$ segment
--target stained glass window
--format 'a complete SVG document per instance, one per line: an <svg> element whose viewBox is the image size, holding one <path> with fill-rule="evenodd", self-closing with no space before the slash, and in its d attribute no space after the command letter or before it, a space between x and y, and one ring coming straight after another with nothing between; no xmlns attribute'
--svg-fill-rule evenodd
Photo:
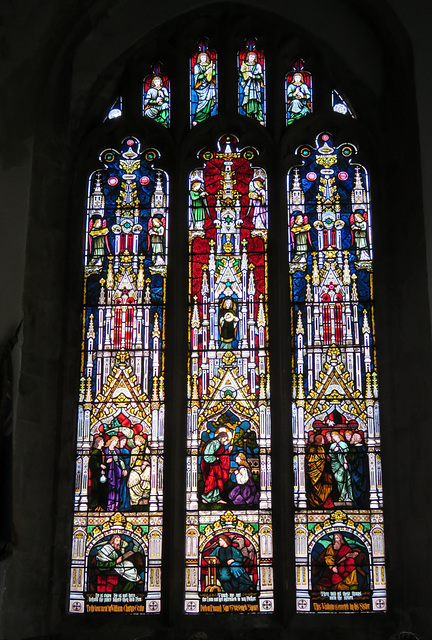
<svg viewBox="0 0 432 640"><path fill-rule="evenodd" d="M312 112L312 77L310 73L304 70L304 65L302 59L295 63L293 70L286 75L285 84L286 106L286 124L288 125L300 118Z"/></svg>
<svg viewBox="0 0 432 640"><path fill-rule="evenodd" d="M239 113L254 119L265 126L266 112L265 87L265 61L263 53L256 48L256 43L254 39L250 39L246 41L246 48L238 52L237 61L239 77L238 89Z"/></svg>
<svg viewBox="0 0 432 640"><path fill-rule="evenodd" d="M293 344L293 387L292 428L294 451L295 544L297 607L298 612L354 612L385 611L386 607L378 390L374 324L371 213L368 175L366 169L353 161L358 150L351 144L334 145L330 133L321 133L316 140L316 148L305 146L297 150L302 164L292 169L288 176L288 205L290 230L289 257L292 302L291 325Z"/></svg>
<svg viewBox="0 0 432 640"><path fill-rule="evenodd" d="M160 63L153 66L153 73L149 75L144 79L143 88L143 115L161 124L166 127L170 127L170 83L168 77L161 73Z"/></svg>
<svg viewBox="0 0 432 640"><path fill-rule="evenodd" d="M255 148L238 149L238 140L231 134L219 139L217 150L203 150L200 155L202 166L190 173L189 258L189 346L186 525L186 612L272 612L273 606L270 427L270 394L268 348L267 297L267 178L264 169L254 166Z"/></svg>
<svg viewBox="0 0 432 640"><path fill-rule="evenodd" d="M123 142L120 152L110 148L100 155L104 167L89 176L86 227L81 379L78 410L76 475L70 594L70 612L122 612L133 613L156 612L160 611L161 575L163 454L165 401L164 394L165 290L167 264L168 182L166 174L153 165L160 154L151 148L141 152L139 139L131 137Z"/></svg>
<svg viewBox="0 0 432 640"><path fill-rule="evenodd" d="M190 60L190 109L191 125L194 126L212 116L216 115L218 103L217 57L215 52L208 48L207 39L202 39L198 45L198 50L192 56Z"/></svg>
<svg viewBox="0 0 432 640"><path fill-rule="evenodd" d="M296 601L297 612L365 612L386 610L380 435L374 319L371 208L367 169L354 161L358 150L349 142L336 147L329 132L317 136L315 145L298 148L299 163L287 175L293 393L292 408L295 531ZM159 153L153 149L141 150L141 141L130 135L117 150L108 148L100 156L101 165L88 179L85 244L81 374L78 414L75 498L69 607L71 612L158 613L161 609L161 590L165 395L165 316L168 248L168 176L158 167ZM201 149L197 168L189 173L189 202L182 221L188 225L188 324L187 386L185 569L184 607L186 614L274 612L270 387L268 319L268 180L254 147L241 148L237 137L225 133L214 146ZM238 121L252 132L266 123L265 57L250 38L230 69L238 90ZM183 96L191 128L218 113L218 57L203 38L189 61L189 79L175 96ZM158 62L139 85L137 108L143 116L167 128L171 125L171 84ZM285 77L279 107L286 109L286 126L298 121L296 131L313 107L312 75L299 58ZM345 97L332 90L332 110L355 117ZM106 120L123 115L122 97L115 99ZM272 311L280 303L272 298ZM274 250L282 255L279 241Z"/></svg>

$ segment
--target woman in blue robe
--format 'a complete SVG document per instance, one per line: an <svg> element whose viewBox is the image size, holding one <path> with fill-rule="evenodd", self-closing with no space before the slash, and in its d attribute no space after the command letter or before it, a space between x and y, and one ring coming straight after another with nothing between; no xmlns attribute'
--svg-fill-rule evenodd
<svg viewBox="0 0 432 640"><path fill-rule="evenodd" d="M223 590L228 593L243 593L254 590L254 585L243 564L244 559L242 554L237 548L233 546L231 538L227 534L222 534L218 536L218 545L209 555L216 556L219 561L217 574Z"/></svg>

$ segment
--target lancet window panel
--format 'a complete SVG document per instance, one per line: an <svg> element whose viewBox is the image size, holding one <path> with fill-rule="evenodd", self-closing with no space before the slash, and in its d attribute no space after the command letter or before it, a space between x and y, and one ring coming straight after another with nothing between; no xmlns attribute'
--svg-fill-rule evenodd
<svg viewBox="0 0 432 640"><path fill-rule="evenodd" d="M189 72L190 76L190 118L191 126L195 126L200 123L217 114L218 110L218 77L217 56L216 52L209 48L207 40L203 39L198 44L198 50L191 56Z"/></svg>
<svg viewBox="0 0 432 640"><path fill-rule="evenodd" d="M254 166L255 148L239 149L237 138L226 134L218 142L217 150L203 150L200 154L203 166L191 172L189 182L189 344L186 523L186 590L185 609L187 613L212 612L273 612L271 488L270 388L268 351L267 272L267 178L264 169Z"/></svg>
<svg viewBox="0 0 432 640"><path fill-rule="evenodd" d="M312 113L313 107L312 74L304 69L304 64L302 60L298 60L294 65L293 70L287 73L285 80L286 119L286 124L288 125L303 117Z"/></svg>
<svg viewBox="0 0 432 640"><path fill-rule="evenodd" d="M161 606L161 575L165 398L164 393L164 369L165 317L168 238L168 176L154 165L160 155L153 149L141 150L140 140L131 136L123 141L120 151L108 149L99 156L104 167L89 175L84 270L83 341L77 434L77 449L73 545L69 606L72 613L118 612L133 613L158 613Z"/></svg>
<svg viewBox="0 0 432 640"><path fill-rule="evenodd" d="M161 67L159 63L153 66L153 73L144 78L143 89L143 115L148 118L168 128L170 125L170 116L171 94L169 78L161 72Z"/></svg>
<svg viewBox="0 0 432 640"><path fill-rule="evenodd" d="M297 611L302 612L358 612L385 611L386 607L378 389L373 307L373 256L369 181L366 169L353 161L358 150L351 144L334 145L330 134L322 133L317 138L315 147L303 146L297 152L303 163L289 171L287 186L290 234L289 243L289 266L291 285L291 329L293 352L293 383L292 428L294 453Z"/></svg>
<svg viewBox="0 0 432 640"><path fill-rule="evenodd" d="M246 47L238 52L237 57L237 61L239 77L238 88L238 107L240 115L244 115L257 121L262 125L266 125L266 99L265 58L263 52L257 49L255 39L248 39L246 42Z"/></svg>

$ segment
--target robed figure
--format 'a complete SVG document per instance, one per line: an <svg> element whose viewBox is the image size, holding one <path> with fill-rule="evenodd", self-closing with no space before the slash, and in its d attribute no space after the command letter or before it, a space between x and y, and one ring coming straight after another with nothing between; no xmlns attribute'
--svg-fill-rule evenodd
<svg viewBox="0 0 432 640"><path fill-rule="evenodd" d="M366 553L360 548L350 546L346 541L342 533L335 532L331 543L319 556L313 564L312 574L319 577L314 586L314 590L328 591L355 591L359 589L359 575L360 573L364 581L368 579L363 568L367 563Z"/></svg>
<svg viewBox="0 0 432 640"><path fill-rule="evenodd" d="M239 318L236 314L236 303L230 298L223 298L220 304L219 317L219 333L220 337L219 348L229 350L237 347L237 327L239 322Z"/></svg>
<svg viewBox="0 0 432 640"><path fill-rule="evenodd" d="M256 51L249 51L240 66L239 75L240 73L240 85L243 90L243 94L241 106L247 116L254 118L260 123L264 125L264 112L263 108L264 96L264 76L262 64L258 60L258 56Z"/></svg>
<svg viewBox="0 0 432 640"><path fill-rule="evenodd" d="M196 106L195 111L192 116L192 124L195 125L205 120L212 115L212 111L216 101L216 71L215 64L206 51L202 51L198 54L196 62L193 67L193 81L192 90L196 96Z"/></svg>
<svg viewBox="0 0 432 640"><path fill-rule="evenodd" d="M236 456L235 460L239 467L233 471L233 473L236 485L229 493L229 500L236 505L241 505L256 506L259 502L259 494L254 482L250 466L244 453L240 452Z"/></svg>
<svg viewBox="0 0 432 640"><path fill-rule="evenodd" d="M218 538L218 546L208 555L215 556L218 560L217 576L223 590L227 593L240 593L251 592L255 590L254 585L244 566L244 558L240 550L234 546L230 537L225 534L221 534Z"/></svg>
<svg viewBox="0 0 432 640"><path fill-rule="evenodd" d="M369 463L367 447L363 439L363 435L361 431L356 431L352 436L349 445L349 451L347 455L347 459L350 473L353 499L353 506L357 508L364 509L369 506Z"/></svg>
<svg viewBox="0 0 432 640"><path fill-rule="evenodd" d="M167 87L163 85L163 81L161 77L156 75L152 79L150 85L145 94L144 101L144 115L167 127L169 124L169 93Z"/></svg>
<svg viewBox="0 0 432 640"><path fill-rule="evenodd" d="M215 437L207 442L204 446L201 463L201 469L204 482L204 491L202 497L203 503L219 503L226 504L226 502L222 497L222 493L229 476L230 464L230 454L232 447L227 447L228 439L228 435L226 431L220 431Z"/></svg>
<svg viewBox="0 0 432 640"><path fill-rule="evenodd" d="M312 440L308 445L306 453L307 491L308 500L310 508L329 508L334 506L331 498L332 486L332 475L329 467L325 445L325 440L323 434L312 435Z"/></svg>

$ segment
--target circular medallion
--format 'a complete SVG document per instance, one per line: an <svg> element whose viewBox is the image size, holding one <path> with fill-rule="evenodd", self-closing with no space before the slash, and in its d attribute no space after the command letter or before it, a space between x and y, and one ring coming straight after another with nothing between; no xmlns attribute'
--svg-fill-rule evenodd
<svg viewBox="0 0 432 640"><path fill-rule="evenodd" d="M338 173L338 178L343 181L347 180L348 178L349 177L347 172L343 171L342 171Z"/></svg>
<svg viewBox="0 0 432 640"><path fill-rule="evenodd" d="M317 178L317 174L315 172L311 171L306 174L306 179L311 182L316 180Z"/></svg>
<svg viewBox="0 0 432 640"><path fill-rule="evenodd" d="M114 186L118 184L118 179L114 176L110 176L112 177L108 178L108 183L110 186Z"/></svg>
<svg viewBox="0 0 432 640"><path fill-rule="evenodd" d="M142 186L146 185L150 182L150 178L147 176L142 176L139 181Z"/></svg>

